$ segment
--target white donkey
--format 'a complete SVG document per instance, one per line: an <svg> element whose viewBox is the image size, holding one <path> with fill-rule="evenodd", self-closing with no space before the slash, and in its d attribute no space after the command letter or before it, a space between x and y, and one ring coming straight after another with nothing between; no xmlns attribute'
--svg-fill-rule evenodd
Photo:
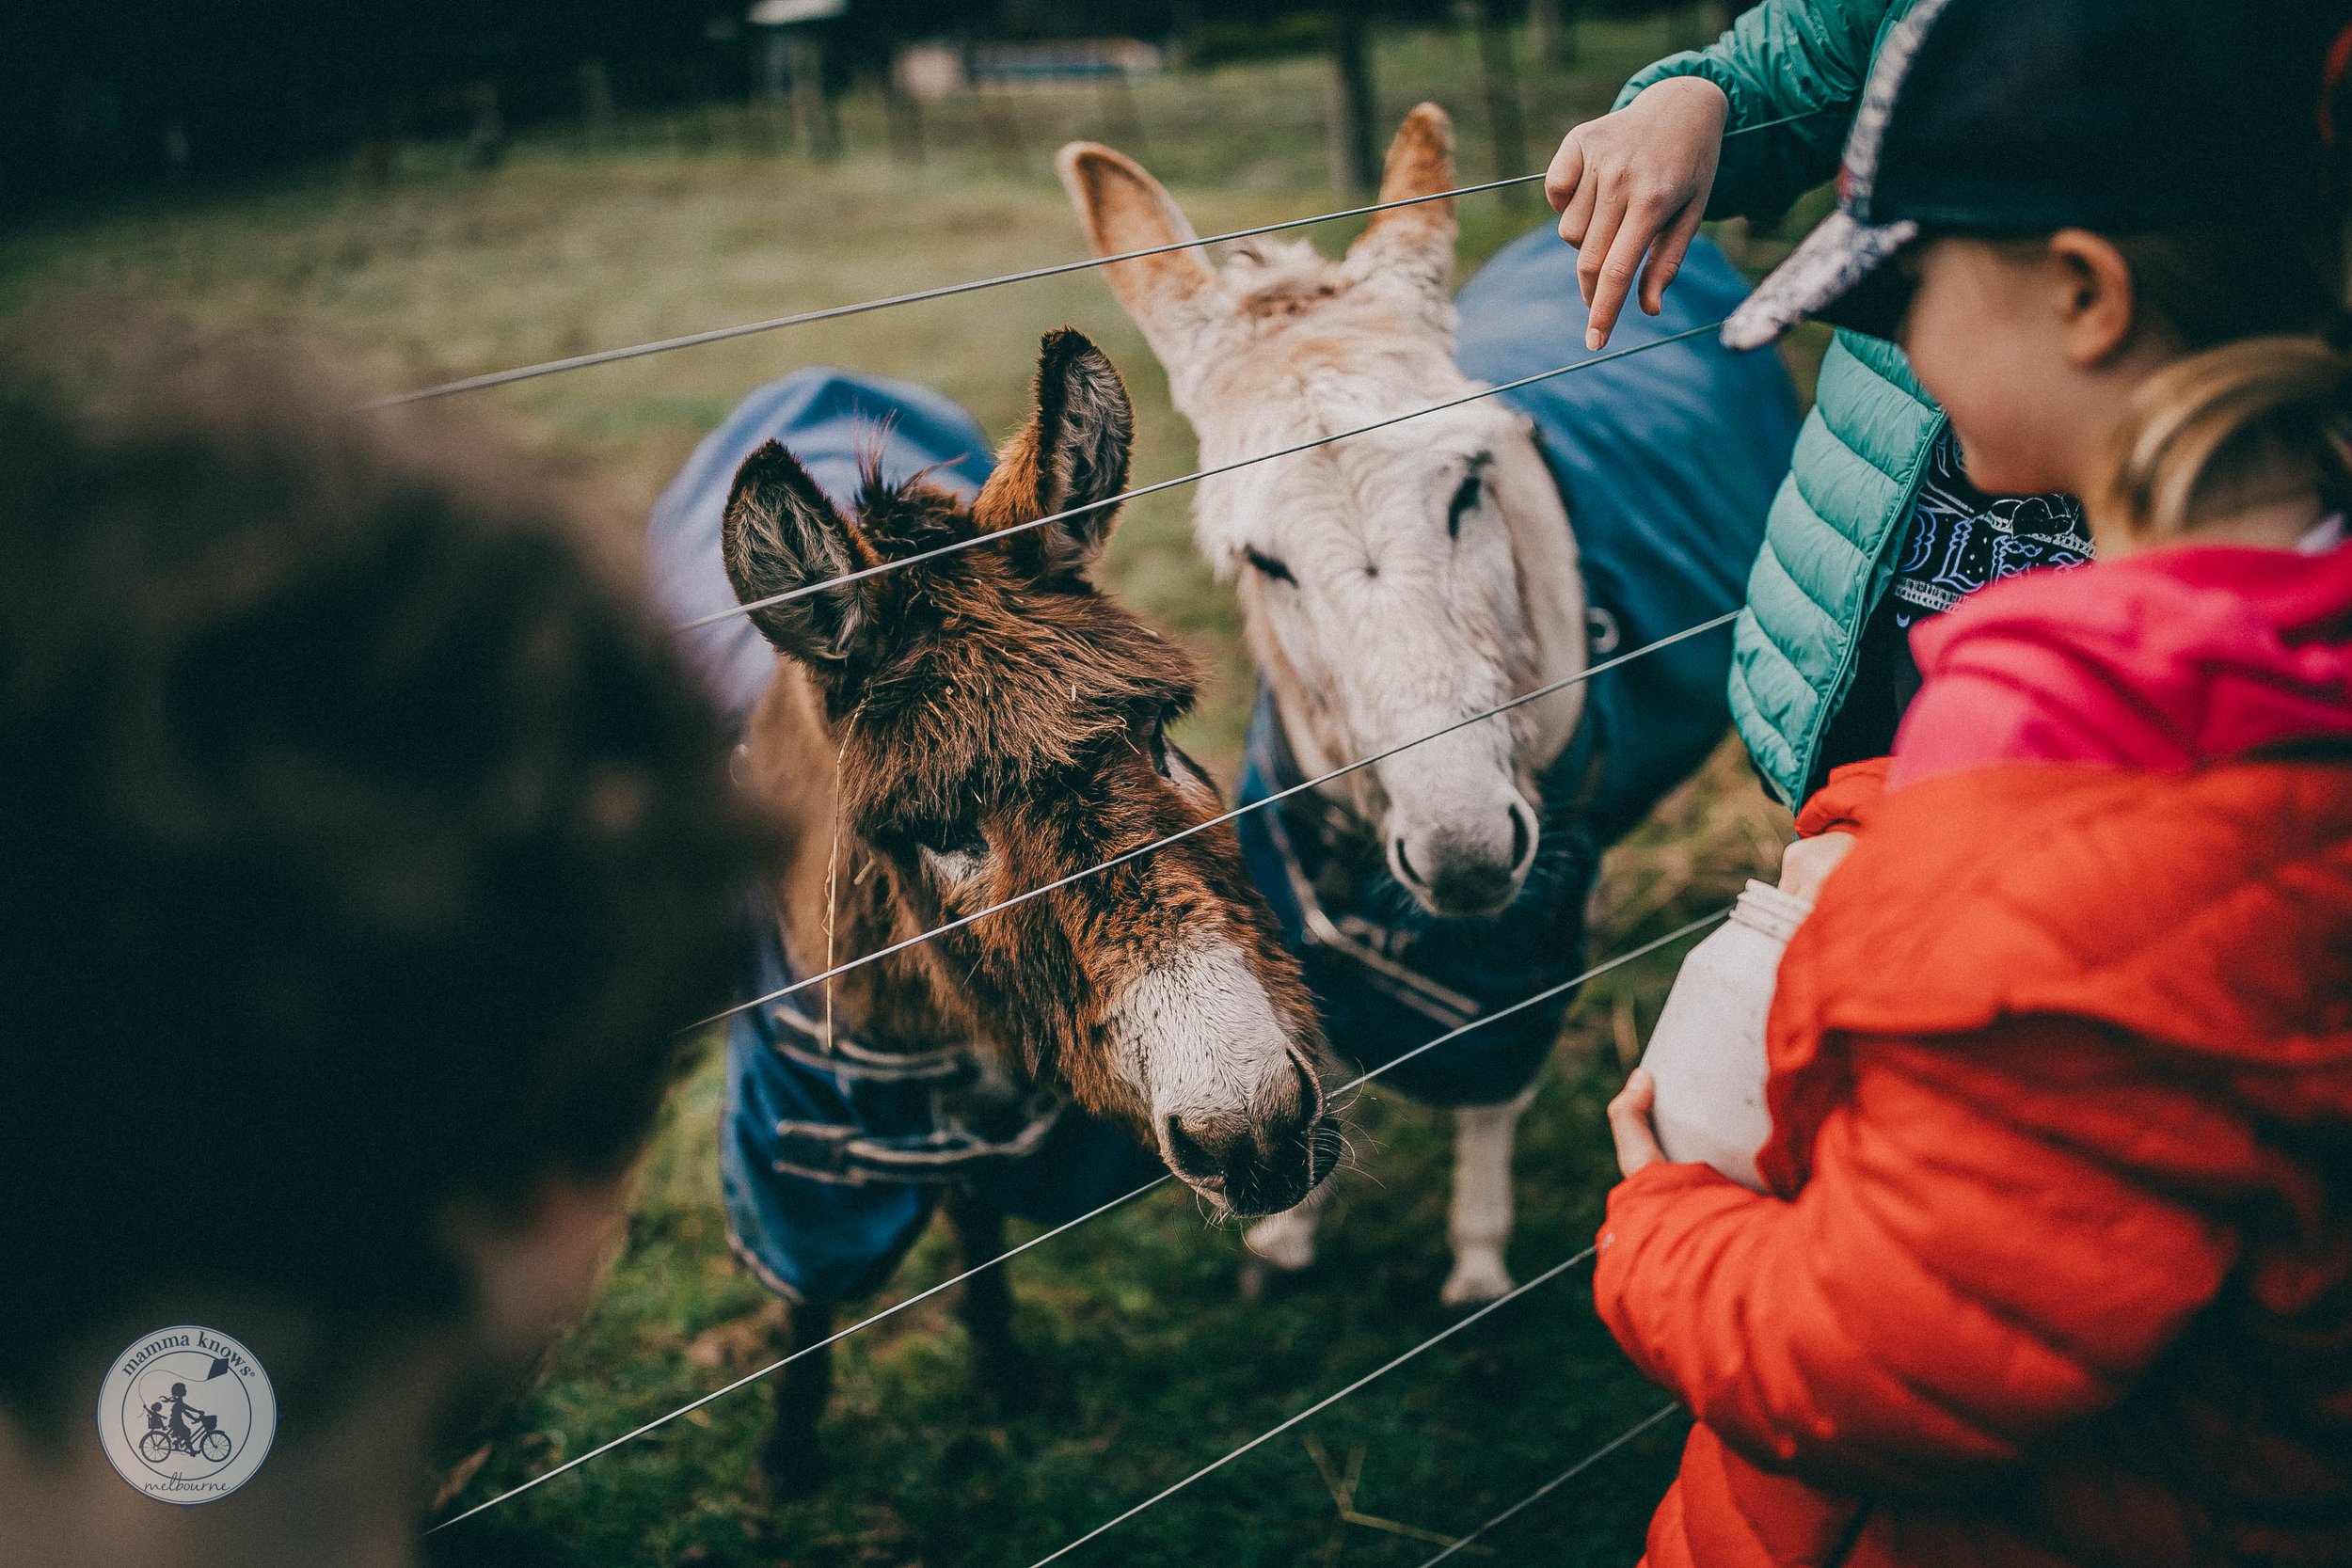
<svg viewBox="0 0 2352 1568"><path fill-rule="evenodd" d="M1193 513L1199 546L1222 578L1235 582L1264 689L1244 798L1399 747L1406 749L1244 823L1254 873L1304 953L1336 1048L1374 1062L1537 988L1454 983L1496 947L1536 953L1538 982L1564 977L1580 958L1584 903L1601 838L1636 818L1721 736L1728 637L1711 640L1683 667L1677 757L1639 778L1629 815L1587 832L1592 780L1648 736L1595 738L1581 683L1417 745L1406 744L1585 670L1590 653L1586 577L1556 476L1526 412L1492 397L1201 482ZM1339 262L1298 242L1248 242L1218 269L1196 247L1110 265L1106 279L1157 354L1207 468L1461 399L1485 386L1457 367L1454 202L1448 198L1380 213ZM1567 1003L1512 1019L1511 1062L1434 1093L1401 1071L1390 1082L1457 1110L1447 1304L1477 1303L1507 1292L1514 1130ZM1768 414L1737 485L1693 502L1701 512L1753 514L1703 543L1732 557L1723 568L1644 561L1634 574L1676 578L1719 611L1736 605L1772 483L1784 469L1795 417L1781 372L1758 363L1733 370ZM1134 161L1104 146L1065 146L1057 166L1097 255L1191 241L1196 232L1161 185ZM1390 152L1380 198L1387 202L1452 189L1451 127L1443 109L1424 103L1406 119ZM1614 428L1605 464L1649 444L1669 473L1706 469L1718 436L1708 389L1691 398L1695 420L1580 420ZM1255 1226L1246 1240L1262 1265L1291 1272L1311 1264L1327 1184L1304 1205ZM1572 252L1532 236L1520 247L1545 293L1575 298ZM1379 991L1378 1006L1333 1010L1332 995L1362 980ZM1449 943L1454 969L1439 979L1414 957ZM1690 347L1677 390L1712 374ZM1333 915L1335 878L1362 896L1349 914ZM1706 531L1678 519L1669 562ZM1485 341L1511 343L1515 321L1487 319ZM1720 290L1745 289L1710 250Z"/></svg>
<svg viewBox="0 0 2352 1568"><path fill-rule="evenodd" d="M1584 594L1567 516L1524 415L1485 399L1305 453L1204 480L1194 508L1199 545L1222 576L1236 581L1253 649L1296 764L1310 776L1408 742L1583 669L1588 655ZM1181 250L1106 268L1111 285L1163 364L1207 467L1365 425L1477 390L1454 359L1454 203L1444 199L1379 214L1340 263L1299 243L1261 243L1240 249L1219 276L1200 250ZM1393 878L1437 916L1487 916L1512 902L1534 858L1544 816L1535 782L1577 731L1583 689L1576 687L1417 746L1327 786L1331 800L1358 822L1376 825ZM1511 1151L1524 1093L1503 1103L1459 1109L1447 1304L1489 1300L1512 1288L1502 1253L1512 1226ZM1076 143L1057 162L1098 254L1193 239L1192 228L1156 180L1110 148ZM1441 109L1424 103L1406 119L1388 158L1383 201L1452 188L1451 129ZM1319 1201L1254 1227L1248 1244L1274 1267L1295 1271L1312 1261Z"/></svg>

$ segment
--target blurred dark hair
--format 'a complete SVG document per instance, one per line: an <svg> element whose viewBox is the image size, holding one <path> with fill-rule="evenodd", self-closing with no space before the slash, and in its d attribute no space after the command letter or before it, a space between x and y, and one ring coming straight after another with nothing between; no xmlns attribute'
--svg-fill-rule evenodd
<svg viewBox="0 0 2352 1568"><path fill-rule="evenodd" d="M0 366L0 1400L39 1430L85 1406L107 1356L139 1332L241 1306L331 1338L463 1317L470 1283L442 1239L454 1205L510 1212L549 1175L617 1175L640 1148L678 1059L675 1031L724 996L731 896L753 843L726 784L721 732L656 630L574 543L554 491L511 454L401 441L344 412L346 396L251 366L109 420L63 412Z"/></svg>

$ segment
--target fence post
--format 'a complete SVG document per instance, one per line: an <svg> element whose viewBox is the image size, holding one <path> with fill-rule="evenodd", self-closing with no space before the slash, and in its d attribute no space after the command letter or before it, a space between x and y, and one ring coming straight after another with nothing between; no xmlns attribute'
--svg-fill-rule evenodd
<svg viewBox="0 0 2352 1568"><path fill-rule="evenodd" d="M1531 55L1539 65L1551 66L1565 63L1573 47L1565 31L1562 0L1529 0L1528 18Z"/></svg>
<svg viewBox="0 0 2352 1568"><path fill-rule="evenodd" d="M924 136L921 105L898 79L894 67L884 74L882 89L885 121L894 156L902 163L919 166L925 160Z"/></svg>
<svg viewBox="0 0 2352 1568"><path fill-rule="evenodd" d="M824 87L821 47L811 29L803 26L786 28L786 62L791 108L798 136L808 154L819 160L833 160L840 151L838 124Z"/></svg>
<svg viewBox="0 0 2352 1568"><path fill-rule="evenodd" d="M607 63L600 56L581 60L579 71L583 122L590 138L610 141L617 136L618 118Z"/></svg>
<svg viewBox="0 0 2352 1568"><path fill-rule="evenodd" d="M1329 148L1333 183L1343 197L1364 194L1375 189L1377 165L1375 161L1375 106L1367 18L1360 7L1343 4L1329 8L1331 71L1329 96Z"/></svg>
<svg viewBox="0 0 2352 1568"><path fill-rule="evenodd" d="M1512 56L1510 29L1490 0L1471 0L1489 126L1496 180L1515 178L1529 171L1529 156L1519 87ZM1504 206L1518 208L1525 204L1526 187L1514 185L1500 192Z"/></svg>

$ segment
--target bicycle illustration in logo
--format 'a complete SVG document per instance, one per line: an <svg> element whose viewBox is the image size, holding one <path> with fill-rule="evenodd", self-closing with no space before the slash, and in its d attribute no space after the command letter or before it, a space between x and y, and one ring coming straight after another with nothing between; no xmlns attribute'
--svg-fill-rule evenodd
<svg viewBox="0 0 2352 1568"><path fill-rule="evenodd" d="M147 1404L147 1430L137 1443L141 1458L151 1465L163 1465L175 1453L184 1453L215 1465L227 1462L235 1448L229 1434L219 1428L217 1418L187 1402L185 1384L174 1382L167 1396Z"/></svg>
<svg viewBox="0 0 2352 1568"><path fill-rule="evenodd" d="M153 1330L123 1349L99 1387L96 1433L106 1459L128 1484L157 1501L184 1507L215 1501L232 1494L253 1478L271 1451L278 1423L277 1397L267 1374L251 1350L227 1333L202 1324L183 1323Z"/></svg>

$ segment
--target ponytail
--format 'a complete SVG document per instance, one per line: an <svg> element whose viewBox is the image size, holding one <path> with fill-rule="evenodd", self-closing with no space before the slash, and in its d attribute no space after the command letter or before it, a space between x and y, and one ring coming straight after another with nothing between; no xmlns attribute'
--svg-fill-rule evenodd
<svg viewBox="0 0 2352 1568"><path fill-rule="evenodd" d="M2327 187L2307 210L2282 215L2274 233L2213 229L2115 240L2129 265L2139 306L2187 355L2135 388L2109 447L2105 482L2084 498L2095 542L2143 545L2178 540L2217 520L2298 498L2314 497L2324 512L2352 512L2352 26L2346 26L2327 49L2316 112L2328 160ZM2249 244L2269 250L2269 261L2256 261Z"/></svg>
<svg viewBox="0 0 2352 1568"><path fill-rule="evenodd" d="M2086 499L2095 538L2143 546L2179 539L2213 520L2313 493L2327 511L2352 508L2352 359L2317 337L2273 337L2243 340L2188 356L2166 368L2134 390L2113 441L2105 486Z"/></svg>

